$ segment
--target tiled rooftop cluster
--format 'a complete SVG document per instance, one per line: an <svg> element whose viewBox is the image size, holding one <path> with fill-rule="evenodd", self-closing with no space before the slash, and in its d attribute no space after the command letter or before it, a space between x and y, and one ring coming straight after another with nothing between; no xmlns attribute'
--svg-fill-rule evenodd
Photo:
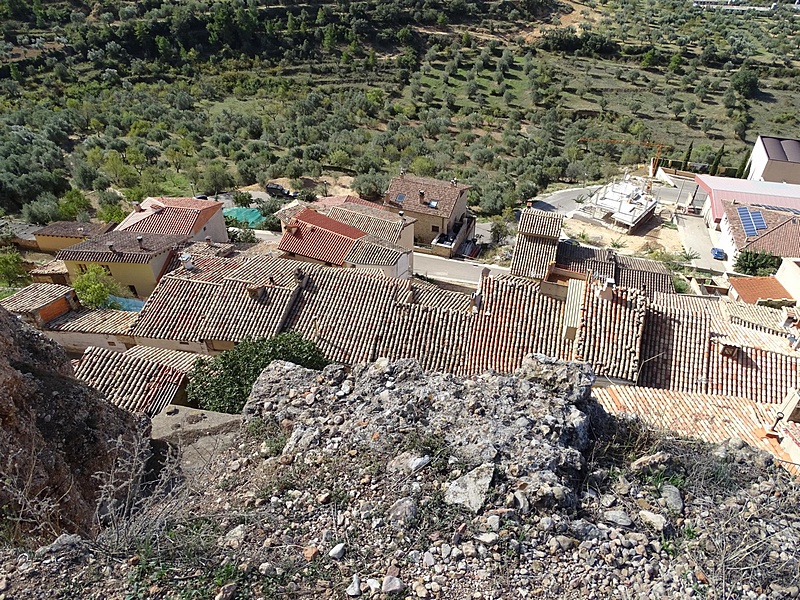
<svg viewBox="0 0 800 600"><path fill-rule="evenodd" d="M781 403L790 390L800 385L800 352L792 349L787 332L776 327L782 314L780 310L763 307L750 311L727 301L716 301L666 294L657 294L647 310L641 357L641 373L638 380L639 385L676 391L736 395L767 403Z"/></svg>
<svg viewBox="0 0 800 600"><path fill-rule="evenodd" d="M474 374L490 368L506 372L515 370L526 353L536 352L570 359L573 343L562 336L564 302L540 293L538 284L521 278L484 278L480 293L474 299L421 282L381 277L359 270L331 268L266 256L238 263L231 259L218 259L223 274L211 281L207 273L194 280L184 269L167 275L155 290L131 331L139 339L197 342L212 340L236 342L249 336L267 336L294 329L315 340L329 359L351 363L386 356L393 358L417 358L425 367Z"/></svg>
<svg viewBox="0 0 800 600"><path fill-rule="evenodd" d="M592 393L599 403L611 414L636 414L651 427L661 430L669 430L685 436L698 437L710 443L721 443L731 438L738 438L752 446L767 451L785 461L792 460L775 437L767 435L766 429L774 423L776 414L772 407L760 404L747 397L717 395L638 387L613 386L605 389L595 388ZM778 427L780 434L790 436L797 430L797 423L781 422ZM800 469L784 463L794 474L800 474Z"/></svg>
<svg viewBox="0 0 800 600"><path fill-rule="evenodd" d="M558 266L581 273L592 273L596 278L613 279L617 286L641 290L651 299L656 292L675 293L672 275L661 262L618 254L612 250L581 246L568 242L559 242L555 261Z"/></svg>
<svg viewBox="0 0 800 600"><path fill-rule="evenodd" d="M333 266L342 266L346 263L360 265L390 266L397 264L400 256L408 251L391 241L398 239L404 226L402 218L392 219L380 219L360 211L361 206L353 204L353 210L341 210L337 213L345 217L346 221L324 215L308 208L304 208L290 217L278 248L283 252L319 261ZM361 224L362 229L348 223L348 221ZM385 239L374 234L388 235ZM367 233L368 229L374 230L375 234Z"/></svg>

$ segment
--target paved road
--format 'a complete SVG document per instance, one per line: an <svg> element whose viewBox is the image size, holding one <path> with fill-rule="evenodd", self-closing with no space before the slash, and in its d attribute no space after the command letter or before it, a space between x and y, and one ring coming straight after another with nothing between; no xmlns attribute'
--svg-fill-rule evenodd
<svg viewBox="0 0 800 600"><path fill-rule="evenodd" d="M415 252L414 257L414 273L441 280L476 285L480 282L481 273L488 265L470 261L454 260ZM511 270L505 267L491 266L490 271L492 275L508 274Z"/></svg>
<svg viewBox="0 0 800 600"><path fill-rule="evenodd" d="M724 262L712 258L711 249L718 241L718 232L710 231L706 226L704 218L698 215L691 215L676 213L676 222L678 226L678 231L684 248L695 251L701 256L691 262L694 267L705 269L721 273L727 269Z"/></svg>

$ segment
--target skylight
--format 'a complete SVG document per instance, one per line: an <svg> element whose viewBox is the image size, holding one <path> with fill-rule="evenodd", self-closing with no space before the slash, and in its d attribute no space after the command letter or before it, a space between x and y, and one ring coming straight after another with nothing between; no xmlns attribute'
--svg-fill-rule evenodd
<svg viewBox="0 0 800 600"><path fill-rule="evenodd" d="M406 195L405 193L401 193L396 196L395 202L401 204L403 203L406 197Z"/></svg>

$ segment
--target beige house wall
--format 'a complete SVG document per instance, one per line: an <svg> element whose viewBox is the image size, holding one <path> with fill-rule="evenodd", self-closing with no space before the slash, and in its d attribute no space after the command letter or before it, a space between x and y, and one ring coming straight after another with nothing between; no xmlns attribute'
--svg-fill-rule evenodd
<svg viewBox="0 0 800 600"><path fill-rule="evenodd" d="M171 251L167 250L153 258L147 264L114 263L71 261L64 261L72 281L81 274L80 265L88 266L96 264L109 270L112 277L127 289L132 285L135 289L135 294L140 297L148 297L153 291L161 274L170 256Z"/></svg>
<svg viewBox="0 0 800 600"><path fill-rule="evenodd" d="M116 336L107 334L103 334L79 332L68 332L45 330L42 332L48 337L61 345L66 351L74 353L83 353L88 347L92 346L109 349L115 351L124 352L127 348L123 340Z"/></svg>
<svg viewBox="0 0 800 600"><path fill-rule="evenodd" d="M34 234L39 247L40 251L47 253L55 254L60 250L67 248L87 239L89 238L82 238L54 236Z"/></svg>
<svg viewBox="0 0 800 600"><path fill-rule="evenodd" d="M220 209L206 224L192 239L194 241L205 241L206 236L210 236L214 242L218 242L222 243L230 241L229 240L222 210Z"/></svg>
<svg viewBox="0 0 800 600"><path fill-rule="evenodd" d="M425 214L413 214L413 217L417 219L417 223L415 223L413 235L415 244L430 244L440 232L447 230L447 222L444 217ZM435 225L439 230L433 231ZM408 215L411 212L406 209Z"/></svg>
<svg viewBox="0 0 800 600"><path fill-rule="evenodd" d="M156 339L136 336L135 339L136 344L144 346L191 352L201 355L209 355L211 353L204 342L180 342L175 340Z"/></svg>

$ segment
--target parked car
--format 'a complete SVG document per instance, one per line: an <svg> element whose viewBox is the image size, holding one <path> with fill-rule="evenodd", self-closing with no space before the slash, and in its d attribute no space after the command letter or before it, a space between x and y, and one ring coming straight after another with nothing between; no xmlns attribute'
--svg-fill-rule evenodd
<svg viewBox="0 0 800 600"><path fill-rule="evenodd" d="M727 256L724 250L720 248L712 248L711 250L712 258L718 260L726 260Z"/></svg>
<svg viewBox="0 0 800 600"><path fill-rule="evenodd" d="M287 189L280 185L275 183L267 183L265 187L266 192L271 196L275 197L288 198L296 198L299 194L296 192L291 192Z"/></svg>

